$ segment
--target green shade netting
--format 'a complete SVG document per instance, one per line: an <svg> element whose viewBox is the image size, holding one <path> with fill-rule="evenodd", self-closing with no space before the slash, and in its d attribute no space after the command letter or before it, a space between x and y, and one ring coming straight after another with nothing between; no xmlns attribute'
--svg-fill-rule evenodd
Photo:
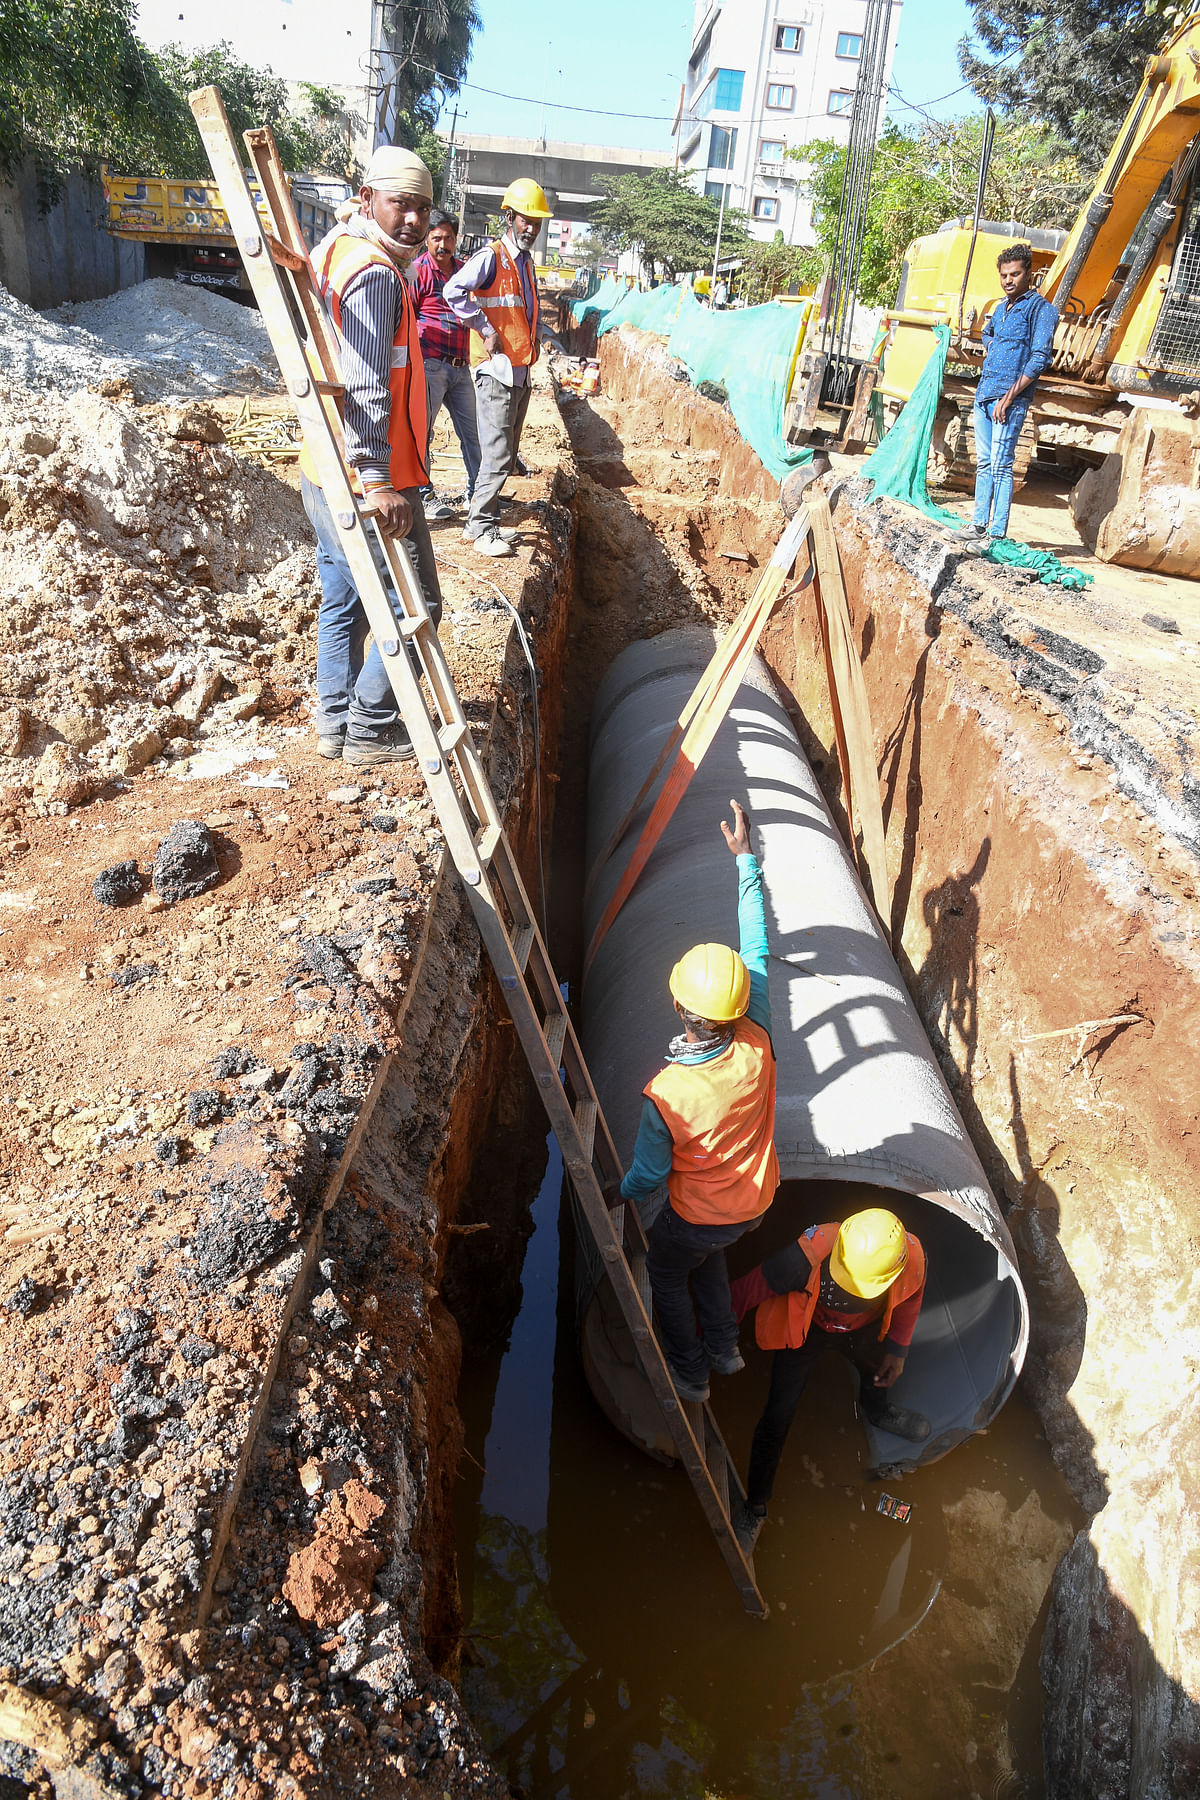
<svg viewBox="0 0 1200 1800"><path fill-rule="evenodd" d="M626 283L608 275L593 294L585 299L574 300L571 305L571 313L575 323L580 323L592 313L606 313L626 291Z"/></svg>
<svg viewBox="0 0 1200 1800"><path fill-rule="evenodd" d="M679 310L685 287L661 285L654 289L643 291L632 289L625 293L607 313L596 329L598 338L623 323L669 337Z"/></svg>
<svg viewBox="0 0 1200 1800"><path fill-rule="evenodd" d="M927 491L926 471L935 417L942 389L950 334L947 325L933 326L934 346L910 397L880 445L860 469L863 477L873 483L875 498L886 496L916 508L939 523L957 525L963 522L956 513L931 501ZM1067 566L1051 553L1006 539L994 539L983 554L994 563L1032 571L1041 583L1079 589L1093 582L1093 575Z"/></svg>

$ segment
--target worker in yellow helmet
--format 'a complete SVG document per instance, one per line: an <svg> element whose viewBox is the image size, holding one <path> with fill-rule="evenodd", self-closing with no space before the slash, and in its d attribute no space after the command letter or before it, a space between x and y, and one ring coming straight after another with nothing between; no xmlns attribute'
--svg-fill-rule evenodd
<svg viewBox="0 0 1200 1800"><path fill-rule="evenodd" d="M500 527L500 495L505 481L515 468L530 395L531 367L538 357L540 305L531 254L544 221L552 217L546 195L537 182L524 177L509 184L500 206L507 227L502 238L478 251L445 283L441 297L454 315L471 330L469 356L476 391L476 415L481 458L463 537L489 558L513 555L512 532Z"/></svg>
<svg viewBox="0 0 1200 1800"><path fill-rule="evenodd" d="M926 1260L921 1244L889 1209L872 1206L838 1222L816 1225L734 1284L732 1298L737 1319L756 1306L756 1341L774 1352L768 1398L753 1437L744 1509L733 1523L744 1549L751 1550L765 1517L784 1443L811 1371L830 1346L854 1363L860 1378L859 1407L876 1428L913 1442L929 1436L930 1424L922 1415L896 1405L889 1391L902 1372L924 1296Z"/></svg>
<svg viewBox="0 0 1200 1800"><path fill-rule="evenodd" d="M721 830L737 865L740 954L721 944L697 944L673 967L668 985L684 1030L670 1042L666 1066L648 1082L632 1164L621 1185L621 1197L636 1201L666 1183L669 1200L650 1228L647 1264L664 1351L682 1399L707 1400L709 1371L730 1375L742 1369L725 1259L726 1247L757 1224L771 1204L780 1176L773 1140L777 1083L767 979L767 944L761 874L751 849L748 814L733 800L734 828L722 820Z"/></svg>

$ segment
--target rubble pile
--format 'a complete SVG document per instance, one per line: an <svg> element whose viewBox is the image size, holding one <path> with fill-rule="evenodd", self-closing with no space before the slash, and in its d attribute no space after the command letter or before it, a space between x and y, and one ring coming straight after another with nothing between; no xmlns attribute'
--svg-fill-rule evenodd
<svg viewBox="0 0 1200 1800"><path fill-rule="evenodd" d="M218 725L250 716L262 706L268 669L310 658L317 590L311 539L298 497L287 485L232 452L212 411L194 402L137 410L125 399L89 392L66 398L7 387L0 388L0 782L12 797L78 805L112 778L133 774L170 748L183 749L207 717Z"/></svg>

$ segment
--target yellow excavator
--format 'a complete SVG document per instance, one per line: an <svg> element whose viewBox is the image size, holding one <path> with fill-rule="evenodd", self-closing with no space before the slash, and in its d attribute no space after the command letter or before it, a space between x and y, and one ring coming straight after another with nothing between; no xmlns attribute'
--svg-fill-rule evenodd
<svg viewBox="0 0 1200 1800"><path fill-rule="evenodd" d="M970 488L974 478L970 415L985 320L1002 298L996 271L997 249L1022 238L1033 246L1036 285L1060 310L1052 367L1040 380L1017 457L1018 478L1031 458L1085 466L1071 496L1072 514L1084 538L1104 560L1188 575L1200 574L1200 246L1200 13L1188 17L1153 58L1090 196L1066 236L979 221L956 221L908 246L896 307L884 319L890 333L878 390L887 400L904 401L929 357L932 325L949 326L948 372L935 433L930 475L952 487Z"/></svg>

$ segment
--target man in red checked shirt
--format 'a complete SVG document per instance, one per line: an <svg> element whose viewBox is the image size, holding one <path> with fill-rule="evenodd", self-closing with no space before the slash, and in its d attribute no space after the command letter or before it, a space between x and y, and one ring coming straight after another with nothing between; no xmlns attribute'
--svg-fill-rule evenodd
<svg viewBox="0 0 1200 1800"><path fill-rule="evenodd" d="M476 396L469 359L470 330L451 310L443 298L444 283L465 265L456 255L457 227L455 219L436 207L431 211L426 250L414 259L408 275L418 314L417 325L424 360L430 448L435 420L444 403L458 438L467 477L466 496L469 503L482 461L476 419ZM421 492L426 520L443 520L453 516L454 507L436 493L431 484Z"/></svg>
<svg viewBox="0 0 1200 1800"><path fill-rule="evenodd" d="M931 1427L923 1416L894 1404L888 1392L903 1370L924 1295L926 1260L920 1241L886 1208L869 1208L844 1220L810 1227L795 1244L788 1245L732 1285L731 1298L738 1319L755 1306L758 1346L774 1351L768 1400L754 1432L745 1502L734 1522L739 1541L748 1553L761 1530L786 1438L812 1369L829 1348L835 1348L856 1366L860 1379L859 1406L875 1427L914 1442L927 1438Z"/></svg>

